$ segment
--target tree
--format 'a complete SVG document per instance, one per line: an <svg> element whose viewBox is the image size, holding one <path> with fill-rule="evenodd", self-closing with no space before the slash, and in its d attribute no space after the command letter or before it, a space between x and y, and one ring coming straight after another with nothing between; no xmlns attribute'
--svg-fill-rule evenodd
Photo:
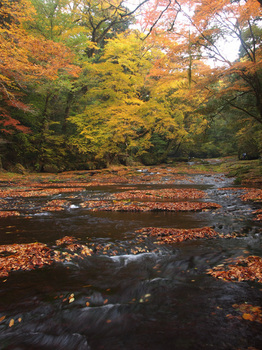
<svg viewBox="0 0 262 350"><path fill-rule="evenodd" d="M32 111L32 106L27 105L22 102L22 97L26 92L30 86L34 86L45 81L54 81L62 74L78 74L78 68L72 64L72 55L68 49L60 44L34 37L27 32L23 26L24 22L31 20L30 16L35 12L27 0L21 0L13 2L6 0L1 0L0 14L2 19L0 37L1 44L0 49L1 60L0 61L0 70L1 116L2 132L6 133L10 133L12 129L23 131L28 131L29 129L21 125L19 121L14 119L12 115L14 108L26 112Z"/></svg>
<svg viewBox="0 0 262 350"><path fill-rule="evenodd" d="M196 94L200 97L199 102L199 108L212 118L228 111L228 116L237 114L240 128L243 120L251 119L250 125L253 125L252 119L261 126L262 120L262 82L261 67L262 63L261 30L261 19L262 9L258 1L229 1L231 0L209 2L205 1L163 0L165 1L156 1L154 6L148 7L143 18L143 24L148 37L162 42L163 49L169 62L166 66L167 75L170 74L172 63L181 63L181 70L188 70L188 77L192 95ZM239 41L239 59L234 61L230 59L222 44L229 40ZM199 70L195 68L200 60L208 63ZM209 103L207 110L202 109L208 101L216 101L216 103ZM213 110L209 110L212 104Z"/></svg>
<svg viewBox="0 0 262 350"><path fill-rule="evenodd" d="M261 136L262 116L262 34L261 28L262 10L257 1L233 2L228 1L222 2L217 1L216 3L212 2L212 8L204 2L196 8L196 12L194 22L200 32L205 47L211 56L220 60L221 64L216 70L212 69L211 71L219 84L217 86L209 84L209 98L213 99L215 98L220 100L220 108L213 113L217 115L226 110L238 121L238 131L236 133L240 150L246 149L251 149L251 143L254 151L251 157L256 153L257 157L262 146ZM233 62L228 60L218 44L223 36L233 38L239 41L239 58ZM211 20L204 20L203 16L208 12ZM216 32L215 38L214 31ZM209 37L205 34L208 33Z"/></svg>
<svg viewBox="0 0 262 350"><path fill-rule="evenodd" d="M198 45L202 59L208 58L220 63L214 70L212 66L206 77L212 77L212 79L207 78L205 85L210 87L213 85L207 85L209 79L211 83L223 79L224 83L222 92L225 97L225 102L254 118L260 123L262 123L262 110L261 69L262 62L261 57L261 34L260 27L262 10L257 1L220 1L218 0L210 2L204 1L182 1L167 1L163 3L166 5L164 14L159 10L164 6L162 2L161 7L158 11L161 15L161 20L159 19L156 27L156 20L148 16L151 20L147 24L150 28L151 32L156 32L165 30L167 37L172 32L178 37L180 42L184 42L184 35L185 25L191 30L191 41ZM234 62L230 61L223 49L223 40L239 40L242 56L238 61ZM235 102L247 93L254 102L251 110L247 109ZM231 97L226 97L227 92ZM210 93L214 92L211 87ZM157 18L158 14L154 16Z"/></svg>
<svg viewBox="0 0 262 350"><path fill-rule="evenodd" d="M112 0L108 1L102 0L74 0L71 4L72 11L74 14L74 22L79 26L85 29L87 39L94 45L88 45L85 51L88 57L92 57L95 53L99 51L99 48L103 48L107 39L112 38L118 33L124 32L135 20L134 15L139 8L150 0L144 0L131 11L127 8L122 0Z"/></svg>
<svg viewBox="0 0 262 350"><path fill-rule="evenodd" d="M34 73L35 68L29 61L26 52L25 32L21 26L21 22L25 20L25 9L27 8L27 12L29 19L32 14L32 9L29 2L25 0L11 2L7 0L1 0L0 5L0 26L0 54L1 58L0 63L0 96L1 100L0 111L0 117L1 133L10 133L13 129L28 132L29 129L22 125L10 115L10 109L17 108L24 111L28 111L29 107L22 103L19 98L21 94L20 89L23 85L23 81L31 74L31 68Z"/></svg>
<svg viewBox="0 0 262 350"><path fill-rule="evenodd" d="M161 150L155 153L155 162L160 162L166 158L168 153L178 147L182 140L188 133L185 128L186 111L190 110L189 106L182 105L183 96L177 91L185 82L182 77L175 82L164 78L160 79L158 70L152 67L156 57L164 56L162 51L154 47L151 43L147 43L140 39L140 32L133 31L120 34L114 39L110 39L105 47L103 56L97 64L89 64L86 68L89 79L89 85L86 94L83 99L83 112L68 119L77 126L77 134L72 140L73 144L81 151L105 160L109 163L122 157L145 157L147 151L151 152L156 143L161 143ZM193 130L195 124L188 118L188 130Z"/></svg>
<svg viewBox="0 0 262 350"><path fill-rule="evenodd" d="M61 41L62 36L66 33L66 31L73 27L73 23L72 14L69 10L70 0L30 0L35 9L34 21L29 24L29 28L31 32L33 31L35 35L40 35L46 39L51 40L57 41Z"/></svg>
<svg viewBox="0 0 262 350"><path fill-rule="evenodd" d="M86 63L84 71L89 77L88 81L87 92L82 99L83 107L83 112L68 119L77 126L77 134L72 140L80 152L87 153L91 156L95 156L99 159L103 159L108 163L112 162L114 158L121 155L125 156L126 152L135 148L142 148L147 141L146 137L142 143L142 141L146 126L144 121L137 115L137 111L143 102L139 98L138 90L143 86L145 73L149 68L150 62L145 51L143 51L143 43L137 38L135 32L130 35L123 34L114 39L109 39L100 63Z"/></svg>

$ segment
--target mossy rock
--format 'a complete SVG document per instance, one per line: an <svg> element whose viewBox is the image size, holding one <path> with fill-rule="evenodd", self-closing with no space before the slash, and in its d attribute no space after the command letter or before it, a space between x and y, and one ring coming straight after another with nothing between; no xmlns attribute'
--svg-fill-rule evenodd
<svg viewBox="0 0 262 350"><path fill-rule="evenodd" d="M11 169L11 171L18 174L26 174L27 172L26 168L21 164L19 163L15 164Z"/></svg>
<svg viewBox="0 0 262 350"><path fill-rule="evenodd" d="M43 167L43 172L48 173L57 173L61 170L54 164L45 164Z"/></svg>

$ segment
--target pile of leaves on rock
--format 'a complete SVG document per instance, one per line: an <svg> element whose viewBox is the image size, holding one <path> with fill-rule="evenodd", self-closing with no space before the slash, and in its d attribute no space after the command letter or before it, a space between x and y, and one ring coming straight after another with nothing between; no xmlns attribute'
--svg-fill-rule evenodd
<svg viewBox="0 0 262 350"><path fill-rule="evenodd" d="M142 237L153 237L157 240L153 243L160 244L171 244L181 242L188 240L202 239L213 238L228 238L233 236L228 234L229 235L220 234L210 227L197 228L191 229L164 228L151 227L147 227L136 231L138 233L142 233Z"/></svg>
<svg viewBox="0 0 262 350"><path fill-rule="evenodd" d="M83 259L85 256L89 256L92 254L92 250L85 245L78 243L74 237L65 236L64 238L56 241L57 248L60 246L64 248L59 250L50 248L45 244L37 242L35 243L3 245L0 246L0 277L7 277L11 271L28 270L32 270L38 268L42 268L46 266L51 265L55 262L60 262L69 261L75 258Z"/></svg>
<svg viewBox="0 0 262 350"><path fill-rule="evenodd" d="M217 209L222 207L218 204L209 202L146 202L142 202L120 201L95 201L89 202L90 201L81 203L81 207L87 207L94 211L112 211L135 212L162 211L172 212L185 211L198 211L210 209Z"/></svg>
<svg viewBox="0 0 262 350"><path fill-rule="evenodd" d="M258 256L248 256L246 257L240 257L234 260L230 259L227 260L223 263L213 268L208 270L207 273L217 278L221 279L225 281L239 281L237 282L246 281L254 281L262 283L262 258Z"/></svg>

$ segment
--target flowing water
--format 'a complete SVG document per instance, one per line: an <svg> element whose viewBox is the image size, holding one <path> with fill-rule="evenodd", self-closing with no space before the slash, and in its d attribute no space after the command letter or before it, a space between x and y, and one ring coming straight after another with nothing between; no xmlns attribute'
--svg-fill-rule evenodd
<svg viewBox="0 0 262 350"><path fill-rule="evenodd" d="M259 205L240 201L238 192L220 189L232 185L232 181L222 176L211 176L191 175L190 181L184 180L170 185L151 184L132 186L132 188L147 189L167 187L203 189L208 195L204 200L212 201L222 205L222 209L199 212L175 213L169 212L93 212L80 206L84 199L102 199L106 194L120 191L119 185L91 187L81 192L50 196L50 199L67 199L71 205L63 212L37 212L36 208L41 207L44 198L8 199L14 208L19 206L24 216L0 218L0 244L41 242L55 248L56 240L67 235L77 237L82 244L87 244L91 247L108 247L89 256L29 271L11 272L9 276L0 283L0 317L6 316L0 324L0 349L25 350L57 349L66 350L102 349L109 350L159 350L262 349L262 328L260 323L228 316L234 314L233 304L247 303L258 306L262 305L262 285L254 282L227 282L208 275L206 271L228 258L235 258L245 254L262 256L261 237L261 223L253 221L252 211ZM138 241L135 231L147 226L182 228L195 228L210 226L220 233L237 233L237 238L200 239L168 245L155 245L154 240Z"/></svg>

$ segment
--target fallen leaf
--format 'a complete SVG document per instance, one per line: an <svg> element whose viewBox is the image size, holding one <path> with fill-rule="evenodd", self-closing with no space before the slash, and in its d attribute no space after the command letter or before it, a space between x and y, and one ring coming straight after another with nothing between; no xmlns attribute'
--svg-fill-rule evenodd
<svg viewBox="0 0 262 350"><path fill-rule="evenodd" d="M245 312L242 316L243 319L253 321L253 316L250 314L246 313Z"/></svg>

